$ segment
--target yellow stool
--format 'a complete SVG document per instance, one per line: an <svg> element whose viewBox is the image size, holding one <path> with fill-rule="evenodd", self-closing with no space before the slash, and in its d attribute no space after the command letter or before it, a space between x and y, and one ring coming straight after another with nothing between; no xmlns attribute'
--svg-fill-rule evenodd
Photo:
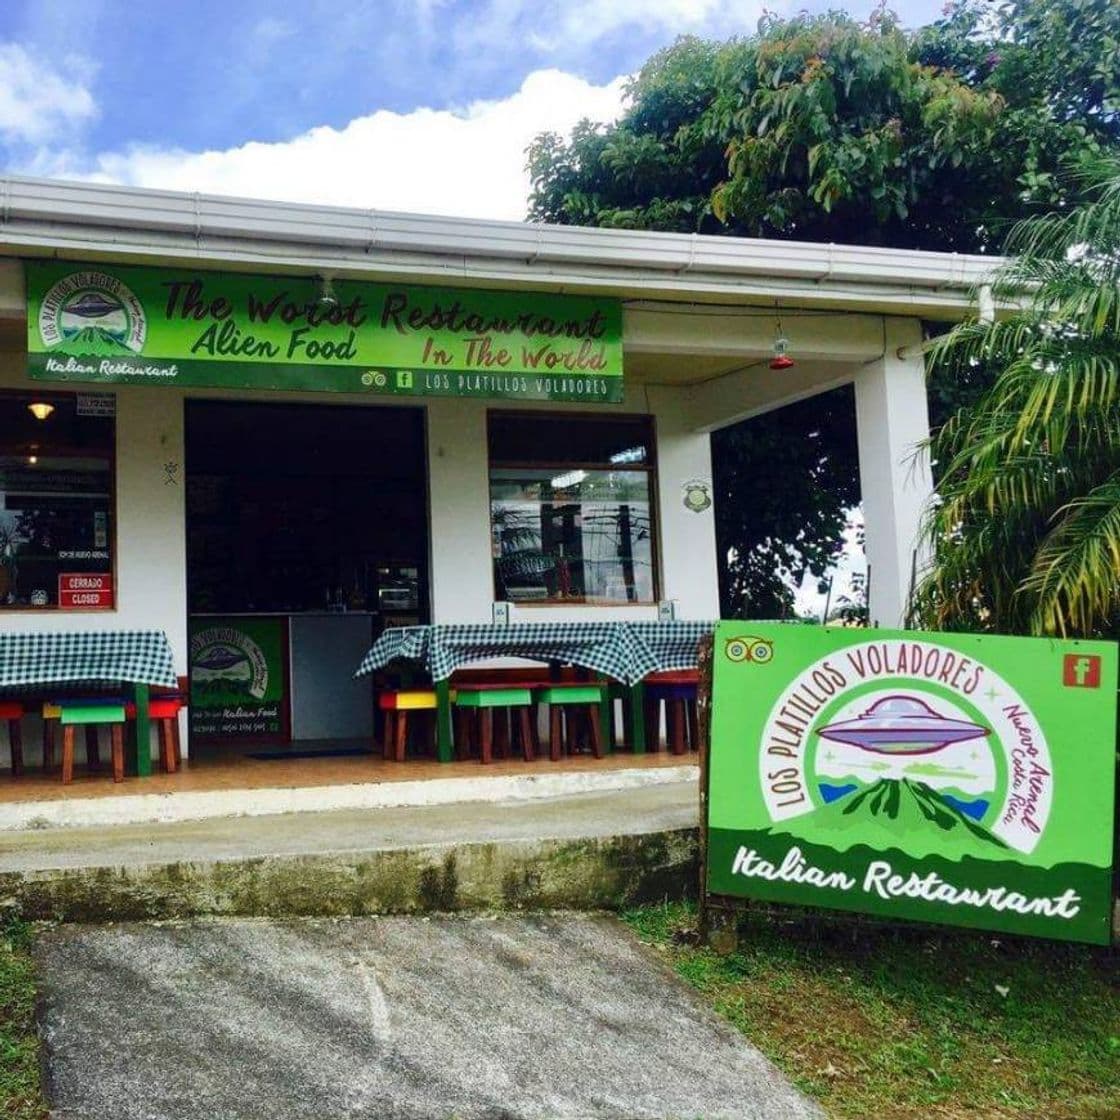
<svg viewBox="0 0 1120 1120"><path fill-rule="evenodd" d="M379 693L378 704L385 715L384 758L401 762L405 760L408 735L408 717L410 712L435 712L438 703L435 690L391 690ZM431 740L434 748L435 720L431 724Z"/></svg>

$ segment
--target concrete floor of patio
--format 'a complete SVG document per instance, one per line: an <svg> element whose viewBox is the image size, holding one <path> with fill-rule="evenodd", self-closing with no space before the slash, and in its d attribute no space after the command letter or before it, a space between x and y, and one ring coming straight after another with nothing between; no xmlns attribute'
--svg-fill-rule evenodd
<svg viewBox="0 0 1120 1120"><path fill-rule="evenodd" d="M179 793L271 789L291 789L372 783L414 782L430 779L531 776L686 766L695 764L696 755L678 756L664 750L639 755L620 749L599 760L585 753L555 761L543 757L531 762L518 758L499 759L484 767L476 760L441 763L428 758L411 759L403 763L387 761L367 743L293 744L287 757L261 759L253 755L286 751L276 747L196 748L177 773L167 774L156 770L148 777L128 777L121 783L113 783L104 749L101 768L93 772L83 765L76 766L73 782L63 786L57 769L47 773L36 767L28 767L20 778L0 774L0 817L5 803L14 803ZM347 751L305 757L300 750Z"/></svg>

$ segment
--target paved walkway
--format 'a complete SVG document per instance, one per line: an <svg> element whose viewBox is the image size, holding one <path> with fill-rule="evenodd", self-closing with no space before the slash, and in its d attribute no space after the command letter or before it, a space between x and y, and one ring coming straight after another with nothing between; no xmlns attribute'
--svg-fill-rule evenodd
<svg viewBox="0 0 1120 1120"><path fill-rule="evenodd" d="M290 922L242 921L56 928L39 941L49 1090L56 1117L72 1120L412 1120L455 1117L459 1120L642 1118L792 1120L821 1114L611 918L541 915L529 918L388 918Z"/></svg>
<svg viewBox="0 0 1120 1120"><path fill-rule="evenodd" d="M134 867L147 864L204 863L262 858L349 854L463 844L644 835L698 827L698 790L694 780L624 789L509 802L472 802L373 809L354 809L151 824L120 825L0 832L0 872L28 872L61 868Z"/></svg>

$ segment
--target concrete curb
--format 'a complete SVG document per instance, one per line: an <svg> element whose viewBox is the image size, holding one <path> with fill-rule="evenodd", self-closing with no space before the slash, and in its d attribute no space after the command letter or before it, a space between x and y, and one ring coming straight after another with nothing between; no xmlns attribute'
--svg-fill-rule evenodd
<svg viewBox="0 0 1120 1120"><path fill-rule="evenodd" d="M0 874L0 895L14 898L26 919L76 921L158 920L208 916L274 917L409 914L479 910L619 909L647 902L695 897L698 869L697 831L691 828L642 834L576 839L463 843L370 851L193 863L189 862L35 870Z"/></svg>
<svg viewBox="0 0 1120 1120"><path fill-rule="evenodd" d="M666 767L510 775L363 783L291 788L272 788L127 795L0 803L0 831L66 827L175 822L234 816L254 816L347 809L379 809L472 802L533 800L697 780L698 769L693 765Z"/></svg>

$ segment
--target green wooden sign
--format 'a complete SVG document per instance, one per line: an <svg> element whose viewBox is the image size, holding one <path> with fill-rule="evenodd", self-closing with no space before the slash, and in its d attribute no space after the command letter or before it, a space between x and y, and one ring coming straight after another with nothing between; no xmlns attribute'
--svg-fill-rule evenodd
<svg viewBox="0 0 1120 1120"><path fill-rule="evenodd" d="M205 617L192 619L189 626L190 712L192 734L205 738L287 739L289 726L286 664L288 656L287 623L284 617L230 618Z"/></svg>
<svg viewBox="0 0 1120 1120"><path fill-rule="evenodd" d="M320 282L311 277L267 277L242 274L26 261L29 373L43 380L326 391L413 396L440 395L616 403L622 400L621 306L617 300L536 293L427 288L343 281L333 283L333 301L325 300Z"/></svg>
<svg viewBox="0 0 1120 1120"><path fill-rule="evenodd" d="M1105 944L1110 941L1116 748L1117 652L1112 643L846 629L725 621L715 636L709 799L709 893Z"/></svg>

